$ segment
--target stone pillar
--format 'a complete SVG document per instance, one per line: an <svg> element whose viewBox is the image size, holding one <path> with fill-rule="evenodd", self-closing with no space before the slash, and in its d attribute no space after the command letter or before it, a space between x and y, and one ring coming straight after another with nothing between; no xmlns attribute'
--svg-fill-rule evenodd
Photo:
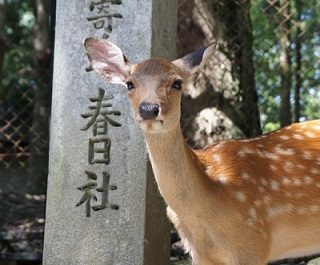
<svg viewBox="0 0 320 265"><path fill-rule="evenodd" d="M165 214L164 205L158 193L148 160L144 141L141 133L133 121L125 87L108 84L91 71L87 72L89 63L84 53L82 42L84 38L93 36L106 38L119 46L132 62L137 62L150 57L160 56L173 58L175 53L176 15L177 9L176 0L152 0L148 1L136 0L57 0L52 106L48 190L43 265L50 265L164 265L169 264L170 239L169 234L169 225Z"/></svg>

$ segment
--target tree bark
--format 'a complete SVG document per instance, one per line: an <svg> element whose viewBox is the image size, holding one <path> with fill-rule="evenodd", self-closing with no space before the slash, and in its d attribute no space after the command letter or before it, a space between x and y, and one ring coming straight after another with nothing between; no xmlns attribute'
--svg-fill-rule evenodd
<svg viewBox="0 0 320 265"><path fill-rule="evenodd" d="M291 106L290 102L291 88L292 83L291 78L291 52L290 54L291 37L290 30L291 30L290 7L290 0L281 0L281 6L280 11L281 9L282 20L280 24L281 29L280 46L280 72L281 76L280 93L280 100L281 98L280 107L280 123L281 127L288 125L292 123Z"/></svg>
<svg viewBox="0 0 320 265"><path fill-rule="evenodd" d="M299 122L300 120L300 112L301 108L300 99L301 86L302 82L301 77L301 42L302 44L301 35L302 32L301 27L301 13L302 11L301 0L296 0L295 2L297 14L296 31L295 48L296 58L295 79L296 83L295 84L295 102L294 100L295 106L295 113L294 118L295 122Z"/></svg>
<svg viewBox="0 0 320 265"><path fill-rule="evenodd" d="M255 79L253 56L253 44L252 27L250 15L249 11L250 9L250 1L243 1L242 6L238 8L238 12L236 18L236 24L239 25L237 34L239 46L240 48L236 50L236 58L239 58L239 89L241 94L242 100L242 111L246 118L246 123L241 126L246 136L255 136L261 134L260 120L260 116L258 106L258 98L256 90Z"/></svg>
<svg viewBox="0 0 320 265"><path fill-rule="evenodd" d="M32 184L31 191L36 192L45 192L48 169L49 124L50 98L51 93L50 72L51 59L50 38L50 0L35 0L35 6L36 22L34 30L34 39L35 61L37 81L35 87L35 99L33 115L33 121L31 131L31 143L30 150L31 154L30 159L30 179Z"/></svg>
<svg viewBox="0 0 320 265"><path fill-rule="evenodd" d="M257 95L255 87L252 42L252 31L249 13L250 1L226 1L216 0L212 1L202 0L182 1L180 8L185 8L178 14L188 17L193 16L195 24L187 20L185 24L190 26L178 31L179 44L178 49L182 47L184 53L198 47L214 41L219 42L219 48L200 73L199 77L189 89L183 100L182 122L184 133L190 143L196 147L200 147L225 138L244 136L252 137L261 134L260 119L257 101ZM188 14L186 6L193 10Z"/></svg>

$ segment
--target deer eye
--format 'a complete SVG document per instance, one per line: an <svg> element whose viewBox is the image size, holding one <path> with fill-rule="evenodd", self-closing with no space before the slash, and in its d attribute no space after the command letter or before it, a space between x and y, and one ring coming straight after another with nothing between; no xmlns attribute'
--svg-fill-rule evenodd
<svg viewBox="0 0 320 265"><path fill-rule="evenodd" d="M182 85L183 81L184 80L178 79L174 81L171 87L172 89L181 90L182 89Z"/></svg>
<svg viewBox="0 0 320 265"><path fill-rule="evenodd" d="M132 83L134 82L128 81L126 83L128 91L129 90L131 90L135 88L134 84Z"/></svg>

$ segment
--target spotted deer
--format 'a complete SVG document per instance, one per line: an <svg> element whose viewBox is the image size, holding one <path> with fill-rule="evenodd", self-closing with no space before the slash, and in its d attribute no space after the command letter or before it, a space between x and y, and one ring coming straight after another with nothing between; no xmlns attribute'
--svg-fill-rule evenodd
<svg viewBox="0 0 320 265"><path fill-rule="evenodd" d="M193 150L185 142L180 125L181 110L180 106L182 93L195 72L202 67L208 58L215 50L215 43L206 48L197 50L179 59L172 61L164 59L149 59L132 65L117 46L105 40L96 38L89 38L84 41L85 50L94 70L109 82L122 84L127 87L135 121L141 128L144 134L151 163L160 192L166 202L168 216L179 232L185 247L190 254L195 265L215 265L219 264L238 265L262 265L274 260L291 257L303 256L320 252L320 120L295 124L265 135L249 139L224 141L200 150Z"/></svg>

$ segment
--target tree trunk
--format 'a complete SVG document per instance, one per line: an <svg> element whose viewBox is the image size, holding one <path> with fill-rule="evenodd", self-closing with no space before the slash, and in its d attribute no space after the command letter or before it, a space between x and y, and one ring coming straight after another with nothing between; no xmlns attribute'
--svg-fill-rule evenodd
<svg viewBox="0 0 320 265"><path fill-rule="evenodd" d="M252 27L250 15L249 11L250 9L250 1L243 1L242 6L238 8L238 12L236 18L236 24L241 25L238 29L237 35L240 48L236 50L236 58L239 58L239 89L241 94L242 100L242 111L245 115L246 119L246 123L242 125L242 129L246 136L256 136L261 134L260 120L260 116L258 106L258 100L255 83L255 78L253 58L253 44Z"/></svg>
<svg viewBox="0 0 320 265"><path fill-rule="evenodd" d="M3 77L3 68L4 58L6 50L5 26L6 16L6 1L4 0L0 0L0 101L4 98L3 96L4 90L2 81Z"/></svg>
<svg viewBox="0 0 320 265"><path fill-rule="evenodd" d="M213 41L220 43L218 49L201 72L198 79L189 89L183 100L182 122L184 133L189 143L196 147L200 147L222 139L247 136L255 136L261 134L260 121L254 77L254 70L252 48L252 31L249 13L250 1L228 1L216 0L212 1L202 0L182 1L180 6L179 15L188 18L193 14L196 24L192 24L192 20L186 18L185 28L178 28L178 53L182 47L184 54L198 46L202 46Z"/></svg>
<svg viewBox="0 0 320 265"><path fill-rule="evenodd" d="M280 123L281 127L291 124L292 120L290 99L291 89L291 55L290 51L291 39L290 28L291 30L290 7L290 0L281 0L281 9L282 20L280 25L281 29L280 46L280 72L281 76L280 93L281 102L280 103Z"/></svg>
<svg viewBox="0 0 320 265"><path fill-rule="evenodd" d="M33 116L33 121L31 131L31 143L30 150L31 154L30 161L30 178L32 185L31 191L44 193L45 191L48 168L48 154L49 132L49 121L50 99L51 92L50 73L51 58L50 39L50 0L36 0L35 4L36 24L34 30L34 36L35 59L37 82L35 86L35 98Z"/></svg>
<svg viewBox="0 0 320 265"><path fill-rule="evenodd" d="M301 14L302 10L301 4L301 0L296 0L295 2L297 14L296 31L295 49L296 55L295 79L296 83L295 84L295 114L294 118L295 122L299 122L300 120L300 112L301 106L300 102L301 82L302 84L301 75L301 41L302 43L301 36L301 32L302 34L301 27Z"/></svg>

